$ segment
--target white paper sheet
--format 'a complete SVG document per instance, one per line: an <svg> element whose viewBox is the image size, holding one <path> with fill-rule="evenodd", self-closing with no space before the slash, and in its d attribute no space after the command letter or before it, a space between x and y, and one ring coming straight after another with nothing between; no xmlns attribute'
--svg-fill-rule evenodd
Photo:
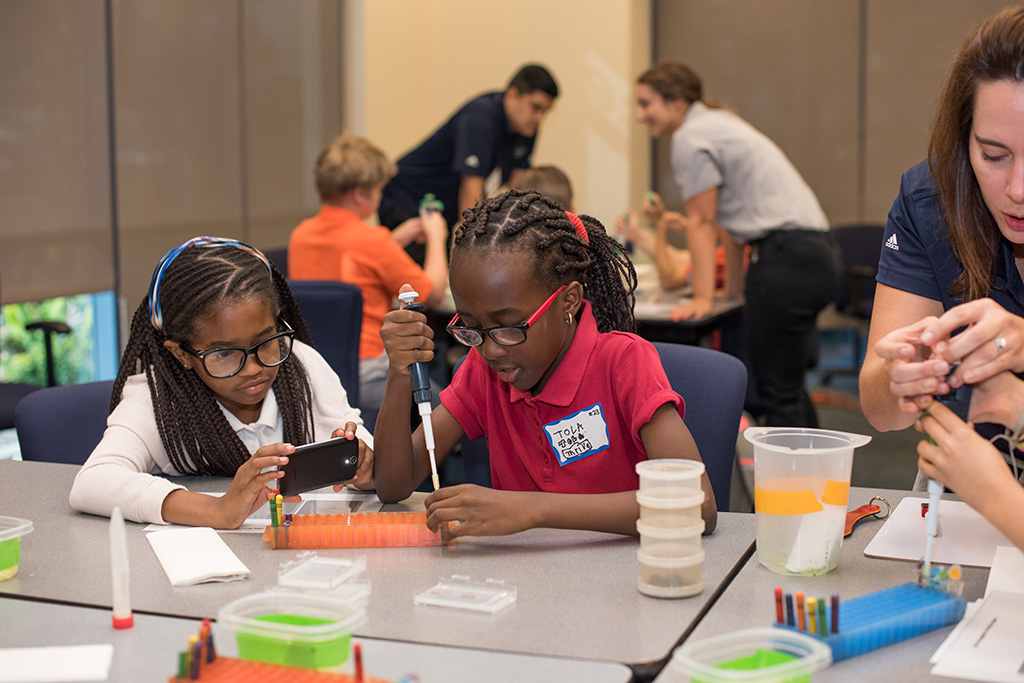
<svg viewBox="0 0 1024 683"><path fill-rule="evenodd" d="M374 492L365 492L350 490L344 490L338 493L332 492L309 492L302 495L302 500L296 503L283 503L284 514L329 514L372 513L381 512L383 504ZM219 529L219 533L262 533L271 522L268 505L264 505L247 518L239 528L229 530ZM168 524L170 525L151 524L143 529L147 532L177 528L189 528L182 525ZM207 493L213 496L223 496L224 492Z"/></svg>
<svg viewBox="0 0 1024 683"><path fill-rule="evenodd" d="M1011 682L1024 683L1024 674L1020 671L1024 663L1024 650L1020 646L1020 634L1024 626L1024 594L994 592L982 601L980 606L969 618L965 617L963 627L955 630L940 649L943 653L931 671L931 675L944 676L979 681Z"/></svg>
<svg viewBox="0 0 1024 683"><path fill-rule="evenodd" d="M208 582L225 582L246 579L251 572L236 556L213 529L204 527L169 529L148 533L147 538L173 586L178 587Z"/></svg>
<svg viewBox="0 0 1024 683"><path fill-rule="evenodd" d="M108 679L114 649L112 644L90 645L0 649L0 683L18 683L92 681L103 681ZM7 625L13 629L17 625Z"/></svg>
<svg viewBox="0 0 1024 683"><path fill-rule="evenodd" d="M943 500L939 507L939 524L940 534L934 539L931 559L933 563L983 567L991 567L997 546L1013 546L1007 538L977 512L965 503L959 501ZM902 500L864 550L865 556L918 561L924 557L926 532L925 521L920 512L920 505L928 499L907 497Z"/></svg>
<svg viewBox="0 0 1024 683"><path fill-rule="evenodd" d="M985 592L985 597L994 592L1000 592L1024 594L1024 554L1017 547L998 546L995 553Z"/></svg>

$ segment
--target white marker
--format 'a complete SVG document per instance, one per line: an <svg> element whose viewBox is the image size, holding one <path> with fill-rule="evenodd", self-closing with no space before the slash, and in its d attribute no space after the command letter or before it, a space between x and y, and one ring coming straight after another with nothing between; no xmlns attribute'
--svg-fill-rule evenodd
<svg viewBox="0 0 1024 683"><path fill-rule="evenodd" d="M111 513L110 530L110 550L113 602L113 609L112 622L115 629L125 629L133 626L133 617L130 601L130 577L125 526L124 518L119 507L115 507Z"/></svg>

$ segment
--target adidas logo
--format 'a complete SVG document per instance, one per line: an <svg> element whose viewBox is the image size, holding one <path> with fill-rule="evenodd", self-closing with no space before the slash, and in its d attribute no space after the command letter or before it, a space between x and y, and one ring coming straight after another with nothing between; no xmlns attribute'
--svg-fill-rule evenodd
<svg viewBox="0 0 1024 683"><path fill-rule="evenodd" d="M885 243L885 247L899 252L899 248L896 235L895 233L889 237L889 238Z"/></svg>

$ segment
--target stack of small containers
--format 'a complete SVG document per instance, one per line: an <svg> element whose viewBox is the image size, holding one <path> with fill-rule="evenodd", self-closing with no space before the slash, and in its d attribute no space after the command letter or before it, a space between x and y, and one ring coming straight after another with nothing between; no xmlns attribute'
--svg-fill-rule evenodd
<svg viewBox="0 0 1024 683"><path fill-rule="evenodd" d="M701 478L705 470L702 462L680 459L657 459L640 462L636 466L641 486L636 494L640 509L637 529L640 535L640 545L637 554L640 565L638 588L641 593L654 597L673 598L692 596L703 592L702 567L704 552L701 547L701 536L705 526L700 510L706 496L701 487Z"/></svg>

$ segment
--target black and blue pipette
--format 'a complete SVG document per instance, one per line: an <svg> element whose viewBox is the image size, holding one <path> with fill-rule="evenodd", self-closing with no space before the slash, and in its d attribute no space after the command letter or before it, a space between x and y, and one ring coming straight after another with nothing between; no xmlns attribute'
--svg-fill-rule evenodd
<svg viewBox="0 0 1024 683"><path fill-rule="evenodd" d="M412 384L413 399L416 404L422 422L426 446L429 454L431 470L431 480L435 491L439 489L439 478L436 465L434 437L432 430L431 413L431 403L432 397L428 367L424 362L412 363L409 368ZM414 290L398 294L405 310L423 311L424 307L422 303L414 301L419 295Z"/></svg>

